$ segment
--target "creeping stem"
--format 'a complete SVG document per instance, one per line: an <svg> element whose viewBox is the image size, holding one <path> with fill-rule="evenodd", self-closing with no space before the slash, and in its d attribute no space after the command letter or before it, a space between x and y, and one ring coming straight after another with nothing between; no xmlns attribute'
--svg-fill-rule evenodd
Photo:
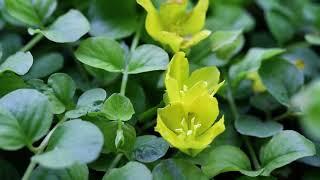
<svg viewBox="0 0 320 180"><path fill-rule="evenodd" d="M21 52L25 52L30 50L31 49L44 37L43 34L40 33L38 34L31 39L27 44L20 49Z"/></svg>
<svg viewBox="0 0 320 180"><path fill-rule="evenodd" d="M226 74L227 86L227 100L230 106L233 116L235 120L239 118L239 114L237 108L232 92L232 88L230 83L231 83L227 74L228 73L224 73ZM258 160L257 156L252 145L247 136L243 136L243 138L249 152L251 158L253 162L254 168L257 170L261 168L261 167Z"/></svg>

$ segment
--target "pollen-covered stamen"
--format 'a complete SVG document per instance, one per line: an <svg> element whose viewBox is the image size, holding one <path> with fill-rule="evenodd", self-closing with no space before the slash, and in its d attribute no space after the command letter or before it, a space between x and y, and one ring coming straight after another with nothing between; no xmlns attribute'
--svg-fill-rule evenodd
<svg viewBox="0 0 320 180"><path fill-rule="evenodd" d="M185 85L183 85L183 91L187 91L188 89L189 88Z"/></svg>

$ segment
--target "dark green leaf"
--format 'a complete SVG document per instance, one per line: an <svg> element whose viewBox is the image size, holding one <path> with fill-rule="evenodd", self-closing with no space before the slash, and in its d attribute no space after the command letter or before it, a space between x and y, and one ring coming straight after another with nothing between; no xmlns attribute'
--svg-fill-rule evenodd
<svg viewBox="0 0 320 180"><path fill-rule="evenodd" d="M272 171L278 168L286 165L300 158L314 155L316 153L315 146L312 142L304 137L300 134L294 131L290 130L286 130L281 132L276 135L261 149L260 154L260 158L263 169L262 175L269 176Z"/></svg>
<svg viewBox="0 0 320 180"><path fill-rule="evenodd" d="M33 180L79 180L88 180L89 178L89 171L87 166L85 165L76 164L66 169L56 169L58 170L48 169L40 166L35 169L32 173L30 179Z"/></svg>
<svg viewBox="0 0 320 180"><path fill-rule="evenodd" d="M155 161L159 159L165 155L169 148L169 144L163 139L152 135L146 135L144 136L139 136L136 141L133 152L133 157L137 160L144 163L149 163Z"/></svg>
<svg viewBox="0 0 320 180"><path fill-rule="evenodd" d="M279 123L274 121L268 120L270 121L263 121L260 119L256 117L247 115L242 115L244 116L240 116L235 122L235 127L239 133L244 135L257 137L262 138L264 138L272 136L280 132L283 128L282 124Z"/></svg>

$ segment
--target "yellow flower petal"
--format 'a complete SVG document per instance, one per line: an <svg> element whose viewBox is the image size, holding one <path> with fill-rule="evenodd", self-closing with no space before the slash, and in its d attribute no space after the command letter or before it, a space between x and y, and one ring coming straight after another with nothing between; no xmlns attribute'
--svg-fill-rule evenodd
<svg viewBox="0 0 320 180"><path fill-rule="evenodd" d="M175 52L178 52L180 49L184 39L177 34L172 32L162 31L161 31L153 37L156 40L162 43L162 44L169 45L171 49Z"/></svg>
<svg viewBox="0 0 320 180"><path fill-rule="evenodd" d="M162 22L166 29L167 30L171 32L175 32L179 34L181 34L179 32L181 31L181 27L179 23L181 20L179 19L184 19L186 15L187 3L189 2L186 0L172 0L161 4L159 12L161 19Z"/></svg>
<svg viewBox="0 0 320 180"><path fill-rule="evenodd" d="M247 74L247 78L253 81L252 87L254 92L258 93L266 91L266 88L263 83L257 71L253 71L255 72L251 72Z"/></svg>
<svg viewBox="0 0 320 180"><path fill-rule="evenodd" d="M214 123L216 119L219 114L219 111L217 99L213 97L207 93L201 96L199 96L196 100L191 103L190 108L188 112L193 114L195 115L195 119L197 123L201 124L197 131L197 134L201 134L208 130Z"/></svg>
<svg viewBox="0 0 320 180"><path fill-rule="evenodd" d="M189 66L188 61L185 57L185 53L181 52L179 52L175 54L168 66L167 73L166 71L165 84L167 88L167 84L166 80L170 78L169 77L174 79L177 81L179 89L182 89L183 87L184 82L186 81L189 75Z"/></svg>
<svg viewBox="0 0 320 180"><path fill-rule="evenodd" d="M158 110L158 114L162 121L166 126L168 128L172 131L174 131L177 129L181 128L181 122L183 118L187 118L185 117L185 113L181 103L174 103L176 104L171 104L165 107Z"/></svg>
<svg viewBox="0 0 320 180"><path fill-rule="evenodd" d="M207 82L207 87L209 91L210 95L211 94L217 85L220 79L220 73L217 67L213 66L209 67L206 67L195 70L188 79L185 84L189 88L195 85L195 83L200 82L198 81L203 81Z"/></svg>
<svg viewBox="0 0 320 180"><path fill-rule="evenodd" d="M197 4L193 9L189 15L187 19L183 24L181 28L183 29L183 34L181 35L191 35L199 32L200 31L201 31L205 24L206 13L209 5L209 0L199 0Z"/></svg>
<svg viewBox="0 0 320 180"><path fill-rule="evenodd" d="M181 46L181 49L187 49L197 44L201 41L207 38L211 33L212 32L208 30L204 30L202 31L201 31L189 37L185 37L184 40L184 41Z"/></svg>
<svg viewBox="0 0 320 180"><path fill-rule="evenodd" d="M215 138L219 135L224 132L225 128L224 121L224 117L223 117L217 122L201 135L199 137L198 135L197 141L201 142L206 146L210 144L213 140Z"/></svg>

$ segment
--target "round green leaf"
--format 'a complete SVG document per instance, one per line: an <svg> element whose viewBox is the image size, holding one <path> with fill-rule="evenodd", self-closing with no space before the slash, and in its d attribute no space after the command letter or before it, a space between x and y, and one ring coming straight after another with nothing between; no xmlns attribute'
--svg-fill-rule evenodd
<svg viewBox="0 0 320 180"><path fill-rule="evenodd" d="M128 153L132 151L133 150L136 139L136 133L134 127L128 124L124 123L122 125L123 135L124 139L124 143L119 146L118 145L118 149L115 144L115 140L117 135L118 126L118 122L114 121L106 121L94 119L93 118L89 121L93 123L100 129L104 136L104 140L103 153L117 152L121 152Z"/></svg>
<svg viewBox="0 0 320 180"><path fill-rule="evenodd" d="M97 68L112 72L119 72L123 71L125 60L124 54L124 50L121 48L120 44L113 40L103 37L95 37L93 38L89 38L81 42L79 47L75 53L76 58L81 62L87 65Z"/></svg>
<svg viewBox="0 0 320 180"><path fill-rule="evenodd" d="M102 180L152 180L152 175L149 169L144 165L140 163L136 162L133 161L128 163L124 166L120 168L113 169L108 173L104 176Z"/></svg>
<svg viewBox="0 0 320 180"><path fill-rule="evenodd" d="M144 136L139 136L136 141L133 152L133 157L137 160L144 163L148 163L153 162L159 159L165 155L169 148L169 144L163 139L152 135L146 135Z"/></svg>
<svg viewBox="0 0 320 180"><path fill-rule="evenodd" d="M279 123L274 121L263 121L260 119L256 117L247 115L242 115L244 116L240 116L235 122L235 127L239 133L244 135L257 137L262 138L264 138L272 136L280 132L283 128L282 124Z"/></svg>
<svg viewBox="0 0 320 180"><path fill-rule="evenodd" d="M22 52L18 52L13 55L9 56L0 66L0 73L4 72L5 71L11 71L19 75L23 75L27 73L31 67L33 63L33 58L30 52L25 52L27 53Z"/></svg>
<svg viewBox="0 0 320 180"><path fill-rule="evenodd" d="M261 163L264 168L262 175L269 176L272 171L278 168L286 165L300 158L315 155L316 151L315 146L312 142L297 132L291 130L287 130L281 132L276 135L261 149L260 153L260 157Z"/></svg>
<svg viewBox="0 0 320 180"><path fill-rule="evenodd" d="M270 94L276 98L282 105L290 106L290 98L300 89L304 82L304 76L302 71L298 70L296 66L292 64L285 60L279 59L272 59L264 62L259 70L259 74L263 82Z"/></svg>
<svg viewBox="0 0 320 180"><path fill-rule="evenodd" d="M170 159L162 161L156 166L155 166L152 172L153 178L153 180L174 180L178 179L191 180L197 179L198 180L208 180L209 178L205 175L203 173L198 167L192 164L188 161L181 159Z"/></svg>
<svg viewBox="0 0 320 180"><path fill-rule="evenodd" d="M114 93L116 94L112 94L105 102L101 110L109 120L119 120L126 121L130 120L132 116L134 113L133 105L131 103L130 99L120 94Z"/></svg>
<svg viewBox="0 0 320 180"><path fill-rule="evenodd" d="M33 5L37 14L42 20L43 21L49 18L53 13L55 11L58 4L57 0L32 0Z"/></svg>
<svg viewBox="0 0 320 180"><path fill-rule="evenodd" d="M66 180L88 180L89 178L89 171L87 166L85 165L76 164L66 169L56 169L58 170L52 169L48 169L40 166L35 169L32 173L30 179L31 180L53 180L57 179Z"/></svg>
<svg viewBox="0 0 320 180"><path fill-rule="evenodd" d="M85 106L91 106L100 101L104 101L106 98L107 94L105 90L100 88L94 88L96 89L92 89L85 92L79 97L77 104L78 107Z"/></svg>
<svg viewBox="0 0 320 180"><path fill-rule="evenodd" d="M169 57L167 53L162 49L154 45L142 45L137 48L133 53L130 59L128 66L128 73L131 74L135 74L152 71L160 70L164 70L166 69L169 62Z"/></svg>
<svg viewBox="0 0 320 180"><path fill-rule="evenodd" d="M251 176L253 177L258 176L261 172L261 170L257 171L253 171L251 170L251 166L249 158L247 156L240 148L228 145L222 145L224 146L219 146L215 148L209 153L207 163L202 166L202 169L204 173L210 177L213 177L221 173L233 171L238 171L247 176Z"/></svg>
<svg viewBox="0 0 320 180"><path fill-rule="evenodd" d="M49 102L46 96L42 94L35 90L27 89L21 89L12 92L8 94L0 99L0 148L8 150L16 150L21 148L25 145L30 145L44 136L48 131L51 125L52 119L52 115L50 107Z"/></svg>
<svg viewBox="0 0 320 180"><path fill-rule="evenodd" d="M59 70L63 67L64 61L63 56L58 53L53 53L55 52L52 53L44 54L38 57L36 57L34 62L33 65L30 70L24 77L28 79L39 78L43 78Z"/></svg>
<svg viewBox="0 0 320 180"><path fill-rule="evenodd" d="M32 34L39 33L43 34L46 38L52 41L59 43L63 43L74 42L78 40L89 31L90 27L90 25L87 19L86 18L80 11L72 9L73 10L70 10L65 14L61 16L51 25L46 29L28 29L29 33Z"/></svg>
<svg viewBox="0 0 320 180"><path fill-rule="evenodd" d="M48 85L52 88L55 95L64 105L68 106L71 104L72 104L74 93L75 95L76 87L75 83L73 80L69 75L62 73L56 73L52 75L51 75L48 80Z"/></svg>
<svg viewBox="0 0 320 180"><path fill-rule="evenodd" d="M80 120L72 120L64 123L57 128L53 133L50 139L45 153L38 155L33 156L32 161L39 163L41 166L53 169L67 168L77 163L83 164L84 163L89 163L95 160L99 155L103 145L103 135L100 130L96 126L89 122Z"/></svg>
<svg viewBox="0 0 320 180"><path fill-rule="evenodd" d="M317 45L319 46L320 44L320 36L318 35L309 34L305 36L306 41L310 43L310 44Z"/></svg>

